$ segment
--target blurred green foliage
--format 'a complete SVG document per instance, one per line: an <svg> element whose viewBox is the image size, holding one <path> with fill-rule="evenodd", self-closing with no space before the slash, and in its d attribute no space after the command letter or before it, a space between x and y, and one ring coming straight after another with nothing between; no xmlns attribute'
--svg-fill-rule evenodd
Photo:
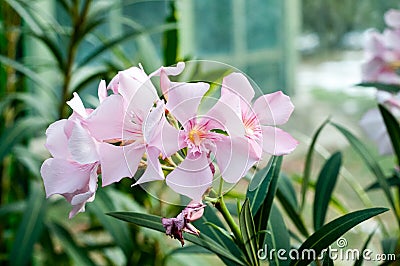
<svg viewBox="0 0 400 266"><path fill-rule="evenodd" d="M303 32L312 33L316 33L320 41L320 50L327 50L340 48L345 34L351 32L362 32L370 28L375 28L381 30L385 27L383 17L384 13L391 8L400 7L399 2L395 0L375 1L377 0L302 0L302 12Z"/></svg>

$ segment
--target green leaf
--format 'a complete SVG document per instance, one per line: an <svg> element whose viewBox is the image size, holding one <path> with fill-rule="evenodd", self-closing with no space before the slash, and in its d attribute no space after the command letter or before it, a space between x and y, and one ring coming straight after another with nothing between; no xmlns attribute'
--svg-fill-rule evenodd
<svg viewBox="0 0 400 266"><path fill-rule="evenodd" d="M393 176L388 178L387 177L386 181L390 188L391 187L395 187L400 186L400 178L397 176ZM370 185L366 188L364 189L367 191L375 190L376 189L381 188L379 182L374 182L374 183Z"/></svg>
<svg viewBox="0 0 400 266"><path fill-rule="evenodd" d="M330 256L328 252L326 252L324 256L323 262L322 266L333 266L334 264L334 263Z"/></svg>
<svg viewBox="0 0 400 266"><path fill-rule="evenodd" d="M276 195L277 198L281 204L283 208L296 227L299 231L304 237L308 237L309 235L306 225L305 225L300 213L298 213L296 206L297 205L294 205L293 201L289 195L288 190L289 189L285 188L287 184L286 185L287 182L281 182L281 180L285 180L286 176L282 175L279 180L278 183L278 189ZM288 182L291 185L289 179Z"/></svg>
<svg viewBox="0 0 400 266"><path fill-rule="evenodd" d="M321 125L317 130L314 135L313 137L306 156L305 165L303 175L303 179L301 189L301 205L300 209L303 210L304 208L307 191L309 186L308 186L311 175L312 164L314 152L314 148L317 140L322 130L326 125L329 121L331 119L327 118Z"/></svg>
<svg viewBox="0 0 400 266"><path fill-rule="evenodd" d="M281 157L273 156L266 167L258 171L251 182L248 189L246 196L249 200L252 213L254 215L257 213L264 201L267 196L267 192L269 191L270 184L272 179L274 178L278 167L279 169L282 159Z"/></svg>
<svg viewBox="0 0 400 266"><path fill-rule="evenodd" d="M274 204L271 210L271 214L268 226L268 231L271 233L267 235L265 239L264 246L259 248L264 248L265 251L269 251L273 249L277 251L279 250L286 250L285 254L289 254L291 248L290 243L290 237L289 232L286 226L283 218L278 208ZM267 258L270 259L270 265L289 265L290 260L280 260L277 255L277 252L273 252L273 258ZM269 254L266 255L269 256Z"/></svg>
<svg viewBox="0 0 400 266"><path fill-rule="evenodd" d="M362 83L356 84L356 86L367 87L374 87L380 90L391 92L399 92L400 90L400 86L396 84L386 84L370 82L364 82L366 83Z"/></svg>
<svg viewBox="0 0 400 266"><path fill-rule="evenodd" d="M11 0L6 0L6 1L18 14L25 22L30 28L31 30L37 34L39 34L43 33L43 31L40 24L38 24L38 22L32 15L29 11L30 10L19 1Z"/></svg>
<svg viewBox="0 0 400 266"><path fill-rule="evenodd" d="M50 91L54 90L53 89L51 85L46 82L36 73L29 68L18 62L2 55L0 55L0 63L7 65L13 68L17 71L23 74L34 82L41 87L45 88Z"/></svg>
<svg viewBox="0 0 400 266"><path fill-rule="evenodd" d="M51 222L47 224L49 229L60 241L61 246L65 249L65 251L76 263L76 265L84 265L93 266L96 264L90 259L89 255L85 249L78 245L72 237L72 234L65 228L59 224Z"/></svg>
<svg viewBox="0 0 400 266"><path fill-rule="evenodd" d="M83 77L76 78L76 79L71 85L72 89L70 89L70 93L75 92L80 92L90 84L96 81L97 83L107 75L108 71L102 67L98 69L96 69L93 71L87 71L90 72Z"/></svg>
<svg viewBox="0 0 400 266"><path fill-rule="evenodd" d="M247 198L242 207L239 217L239 223L245 249L251 265L259 265L259 261L257 255L257 240L254 222L251 212L250 208L250 204Z"/></svg>
<svg viewBox="0 0 400 266"><path fill-rule="evenodd" d="M361 250L361 254L364 254L364 252L367 248L372 238L375 233L376 230L373 230L369 235L363 246L363 248ZM365 257L361 256L355 261L354 266L361 266L363 262L364 258Z"/></svg>
<svg viewBox="0 0 400 266"><path fill-rule="evenodd" d="M147 214L130 212L113 212L107 214L115 218L141 226L165 233L165 230L161 223L161 217ZM185 233L184 234L185 240L193 243L207 249L216 254L222 256L228 260L233 262L239 265L245 265L245 263L235 256L229 252L224 248L212 239L202 234L201 233L199 237Z"/></svg>
<svg viewBox="0 0 400 266"><path fill-rule="evenodd" d="M46 204L45 197L39 184L32 183L29 197L27 203L26 208L16 234L15 240L10 253L10 265L27 265L31 261L34 244L39 240L44 226L44 221L46 210Z"/></svg>
<svg viewBox="0 0 400 266"><path fill-rule="evenodd" d="M314 251L316 256L323 250L339 238L345 233L360 223L372 217L387 211L387 208L371 208L352 212L340 217L330 222L322 227L308 238L306 240L300 247L298 250L298 254L302 254L306 251L309 252ZM304 259L294 260L291 263L291 265L301 266L302 265L308 265L313 259L305 255Z"/></svg>
<svg viewBox="0 0 400 266"><path fill-rule="evenodd" d="M16 122L14 127L8 128L5 130L1 136L2 140L0 144L0 161L10 152L13 147L26 137L31 136L39 130L44 128L47 123L46 121L42 121L39 117L28 117L26 118L22 118L17 121Z"/></svg>
<svg viewBox="0 0 400 266"><path fill-rule="evenodd" d="M222 247L227 250L231 253L238 258L243 258L245 261L245 256L243 252L238 247L234 241L231 236L227 235L227 231L225 229L224 224L223 224L215 211L216 209L209 205L209 206L204 209L204 213L202 217L192 224L200 231L202 235L205 235L210 238L217 242ZM225 264L235 265L230 261L226 261L223 256L219 256Z"/></svg>
<svg viewBox="0 0 400 266"><path fill-rule="evenodd" d="M268 175L270 169L275 159L276 161L276 156L272 156L269 160L267 165L263 168L262 169L258 169L256 173L250 181L249 185L248 186L248 195L246 196L250 196L249 192L252 192L261 186L264 180Z"/></svg>
<svg viewBox="0 0 400 266"><path fill-rule="evenodd" d="M122 43L128 40L136 38L143 35L152 34L162 32L171 29L176 28L176 24L174 23L172 24L167 24L144 30L146 31L140 31L134 30L123 34L123 35L116 37L112 39L95 49L90 53L86 56L78 63L77 68L79 68L97 58L98 56L112 48L114 46Z"/></svg>
<svg viewBox="0 0 400 266"><path fill-rule="evenodd" d="M316 186L315 191L315 195L313 209L313 215L314 229L317 230L324 224L325 219L332 193L334 189L339 173L342 162L342 155L340 152L336 152L327 160L322 169L319 175Z"/></svg>
<svg viewBox="0 0 400 266"><path fill-rule="evenodd" d="M388 184L385 176L381 168L378 164L376 160L371 155L367 149L358 138L357 138L350 132L343 127L335 123L330 123L339 130L347 139L353 148L359 155L370 170L375 176L392 208L396 213L396 207L394 203L393 197ZM395 215L399 223L399 215Z"/></svg>
<svg viewBox="0 0 400 266"><path fill-rule="evenodd" d="M18 213L23 213L26 209L27 204L27 200L22 200L24 201L17 201L6 204L4 204L1 206L0 207L0 218L7 215Z"/></svg>
<svg viewBox="0 0 400 266"><path fill-rule="evenodd" d="M163 48L164 64L167 66L173 65L177 63L178 49L178 32L177 28L173 28L175 29L171 29L164 32L163 41ZM171 1L169 4L170 13L168 17L166 19L166 23L175 23L177 22L175 6L175 2Z"/></svg>
<svg viewBox="0 0 400 266"><path fill-rule="evenodd" d="M281 156L275 158L267 177L259 187L256 191L257 198L256 196L257 201L262 202L262 203L255 215L253 213L256 229L256 231L266 230L272 206L273 201L277 190L278 184L278 180L281 166L283 157ZM258 235L258 244L259 246L264 243L265 235ZM253 208L252 206L252 214L253 212Z"/></svg>
<svg viewBox="0 0 400 266"><path fill-rule="evenodd" d="M296 195L297 195L291 180L286 174L282 173L280 176L280 178L278 180L278 191L280 191L284 196L288 202L293 208L293 209L298 210L298 203Z"/></svg>
<svg viewBox="0 0 400 266"><path fill-rule="evenodd" d="M393 149L395 154L397 158L397 165L400 165L400 126L397 120L392 114L392 113L387 110L382 104L379 104L378 106L384 122L385 123L386 129L390 138Z"/></svg>
<svg viewBox="0 0 400 266"><path fill-rule="evenodd" d="M173 250L168 254L165 256L170 256L176 254L214 254L209 250L204 248L196 245L188 245L183 247L177 248Z"/></svg>
<svg viewBox="0 0 400 266"><path fill-rule="evenodd" d="M47 47L54 57L57 63L60 70L65 73L67 71L66 68L66 63L63 56L62 47L60 47L55 40L53 40L50 36L44 35L31 34L33 35L33 36L43 42L43 44Z"/></svg>
<svg viewBox="0 0 400 266"><path fill-rule="evenodd" d="M133 243L129 231L127 224L121 221L113 219L105 214L105 212L109 212L115 210L115 207L112 200L118 200L118 198L111 199L106 190L98 190L96 194L96 199L88 208L90 212L94 213L106 230L113 237L115 244L121 248L125 255L128 260L133 252Z"/></svg>

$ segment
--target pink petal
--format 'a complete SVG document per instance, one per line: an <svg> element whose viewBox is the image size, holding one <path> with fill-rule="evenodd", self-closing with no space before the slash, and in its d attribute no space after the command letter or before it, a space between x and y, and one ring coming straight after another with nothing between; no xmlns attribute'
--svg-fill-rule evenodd
<svg viewBox="0 0 400 266"><path fill-rule="evenodd" d="M72 197L70 201L71 205L73 205L73 209L70 211L69 216L70 219L74 217L77 213L86 211L85 210L85 205L87 202L91 202L94 200L95 196L95 192L97 188L97 167L95 167L91 172L87 191L74 195L72 195Z"/></svg>
<svg viewBox="0 0 400 266"><path fill-rule="evenodd" d="M152 106L157 99L158 98L156 90L149 78L144 72L143 70L135 70L136 75L132 77L128 71L120 72L119 77L119 93L123 96L125 109L129 106L135 113L143 111L148 111Z"/></svg>
<svg viewBox="0 0 400 266"><path fill-rule="evenodd" d="M254 102L253 109L258 119L260 124L265 125L281 125L287 122L294 109L294 107L289 97L282 92L278 91L273 93L264 95L260 97Z"/></svg>
<svg viewBox="0 0 400 266"><path fill-rule="evenodd" d="M386 50L384 41L383 36L382 34L374 30L367 32L367 36L365 45L365 49L367 53L369 53L370 56L375 57L381 57L385 50Z"/></svg>
<svg viewBox="0 0 400 266"><path fill-rule="evenodd" d="M216 103L205 116L210 119L214 128L218 128L227 131L230 136L243 136L245 133L245 131L242 119L242 113L240 96L234 93L223 93L220 98Z"/></svg>
<svg viewBox="0 0 400 266"><path fill-rule="evenodd" d="M186 157L184 161L174 170L166 177L166 182L169 187L179 194L184 195L196 201L200 201L203 195L207 190L211 186L213 177L212 173L210 169L208 160L204 152L201 155L195 158Z"/></svg>
<svg viewBox="0 0 400 266"><path fill-rule="evenodd" d="M173 75L171 76L176 76L182 73L185 67L185 63L183 62L178 62L176 65L176 66L165 67L163 66L158 69L149 75L149 77L158 76L160 76L163 71L164 73L164 74L168 76Z"/></svg>
<svg viewBox="0 0 400 266"><path fill-rule="evenodd" d="M262 144L264 152L274 155L278 156L288 154L294 150L298 144L298 141L294 139L291 135L284 131L278 128L274 127L266 126L262 126L262 133L263 137Z"/></svg>
<svg viewBox="0 0 400 266"><path fill-rule="evenodd" d="M233 73L223 78L221 90L221 95L226 92L226 91L235 93L241 96L242 99L245 103L250 104L255 94L254 90L247 78L241 73Z"/></svg>
<svg viewBox="0 0 400 266"><path fill-rule="evenodd" d="M385 22L388 26L395 28L400 28L400 12L399 10L391 9L390 10L386 12L384 16Z"/></svg>
<svg viewBox="0 0 400 266"><path fill-rule="evenodd" d="M380 58L373 58L373 59L366 62L361 65L361 69L362 81L365 82L372 82L377 81L378 78L381 72L385 65L385 62Z"/></svg>
<svg viewBox="0 0 400 266"><path fill-rule="evenodd" d="M94 163L100 160L98 155L96 143L95 143L93 138L89 135L88 131L82 127L80 123L75 123L72 132L70 139L68 141L68 147L71 153L73 160L81 164L85 164Z"/></svg>
<svg viewBox="0 0 400 266"><path fill-rule="evenodd" d="M47 128L46 133L47 138L46 141L46 147L49 151L52 156L56 158L65 159L70 158L70 154L68 150L68 142L67 137L64 131L64 127L65 127L67 121L66 119L62 119L53 123Z"/></svg>
<svg viewBox="0 0 400 266"><path fill-rule="evenodd" d="M160 142L153 142L152 145L155 145L162 153L164 158L166 157L170 157L171 155L175 153L182 148L183 148L183 145L181 145L180 135L180 131L174 127L170 125L168 121L167 121L164 116L160 123L161 131L159 136L160 137L156 139Z"/></svg>
<svg viewBox="0 0 400 266"><path fill-rule="evenodd" d="M91 135L95 138L100 141L122 138L123 132L123 119L124 115L123 104L123 98L119 95L111 95L104 100L88 118L86 122L87 127Z"/></svg>
<svg viewBox="0 0 400 266"><path fill-rule="evenodd" d="M252 151L252 147L248 141L244 138L237 137L233 138L226 137L223 141L216 142L217 150L215 155L217 160L217 164L220 170L221 175L224 180L229 183L237 183L247 172L260 158L255 155Z"/></svg>
<svg viewBox="0 0 400 266"><path fill-rule="evenodd" d="M169 89L168 94L168 101L166 105L167 108L178 120L183 125L189 120L196 116L199 105L202 98L209 88L209 84L200 82L196 83L172 83L173 86Z"/></svg>
<svg viewBox="0 0 400 266"><path fill-rule="evenodd" d="M145 120L142 125L142 130L145 143L151 145L153 141L157 141L157 137L159 137L160 128L160 124L164 114L165 106L162 101L158 101L156 107L152 109L145 119Z"/></svg>
<svg viewBox="0 0 400 266"><path fill-rule="evenodd" d="M105 143L101 143L99 146L99 150L101 166L102 176L102 186L106 186L116 182L119 182L122 178L127 177L131 178L136 172L142 157L146 149L142 145L138 146L135 146L135 143L130 145L124 146L116 146L111 144Z"/></svg>
<svg viewBox="0 0 400 266"><path fill-rule="evenodd" d="M183 62L178 62L176 66L168 67L161 67L149 75L149 77L158 76L160 76L160 85L163 95L168 96L166 95L171 83L168 77L168 76L173 75L171 76L176 76L182 73L183 69L184 71L185 63Z"/></svg>
<svg viewBox="0 0 400 266"><path fill-rule="evenodd" d="M153 147L149 147L146 151L147 155L147 167L144 173L137 182L132 185L132 186L148 182L159 180L164 180L164 175L161 168L161 165L158 159L160 152L157 148Z"/></svg>
<svg viewBox="0 0 400 266"><path fill-rule="evenodd" d="M389 155L393 154L393 149L391 143L390 138L388 134L382 117L378 109L372 109L365 113L360 121L360 125L363 129L366 135L373 141L377 144L380 155Z"/></svg>
<svg viewBox="0 0 400 266"><path fill-rule="evenodd" d="M54 194L72 193L83 188L88 184L91 171L95 165L91 164L82 165L75 162L64 160L65 159L50 158L45 161L42 165L41 170L41 175L43 179L46 192L46 196L48 197Z"/></svg>
<svg viewBox="0 0 400 266"><path fill-rule="evenodd" d="M72 109L74 112L78 113L81 117L85 118L87 117L87 113L82 101L78 94L75 91L73 94L73 98L69 101L66 102Z"/></svg>
<svg viewBox="0 0 400 266"><path fill-rule="evenodd" d="M98 97L101 104L107 97L108 96L107 91L106 84L105 80L101 80L98 87Z"/></svg>

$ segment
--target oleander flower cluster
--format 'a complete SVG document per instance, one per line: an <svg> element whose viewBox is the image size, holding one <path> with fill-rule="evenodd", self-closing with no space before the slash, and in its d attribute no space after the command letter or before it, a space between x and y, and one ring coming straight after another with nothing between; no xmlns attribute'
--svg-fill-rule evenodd
<svg viewBox="0 0 400 266"><path fill-rule="evenodd" d="M396 87L400 85L400 10L391 9L385 13L384 18L387 27L381 34L375 30L369 32L365 49L366 53L366 60L362 66L362 82L371 82L374 87L382 84ZM368 111L361 120L360 124L369 138L377 144L380 155L389 155L393 154L392 144L379 109L375 108ZM386 107L388 111L392 113L395 118L400 119L400 95L393 90L386 91L378 90L376 94L376 99L378 103Z"/></svg>
<svg viewBox="0 0 400 266"><path fill-rule="evenodd" d="M385 13L384 17L387 28L381 33L375 30L373 30L368 33L365 51L366 53L366 60L362 67L362 78L363 82L375 82L387 84L395 84L400 85L400 10L391 9Z"/></svg>
<svg viewBox="0 0 400 266"><path fill-rule="evenodd" d="M192 213L202 213L202 199L209 190L215 178L220 177L226 182L235 184L267 154L282 155L292 152L298 143L291 135L277 127L287 122L294 108L289 97L279 91L255 98L255 92L249 80L242 73L232 73L223 78L220 96L208 111L200 107L211 85L205 82L173 82L169 77L181 75L186 65L182 62L173 67L162 67L148 75L141 66L121 71L107 84L103 79L98 86L99 105L96 109L85 108L78 94L74 93L73 98L66 103L72 108L73 112L69 118L56 121L48 127L46 146L52 157L43 162L41 170L47 197L56 194L62 195L72 206L69 218L85 210L85 204L94 200L100 175L102 187L118 182L124 178L133 178L139 169L144 169L143 174L131 183L135 185L156 181L163 182L178 194L188 197L192 202L179 217L162 221L171 236L179 238L181 230L196 232L189 222L197 218L192 217ZM158 93L154 81L159 80Z"/></svg>

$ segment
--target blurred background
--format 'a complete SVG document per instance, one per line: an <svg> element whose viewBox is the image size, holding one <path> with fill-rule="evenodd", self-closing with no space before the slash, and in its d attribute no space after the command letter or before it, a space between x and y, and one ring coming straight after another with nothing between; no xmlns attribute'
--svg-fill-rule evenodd
<svg viewBox="0 0 400 266"><path fill-rule="evenodd" d="M108 217L104 213L115 210L140 211L167 216L174 216L179 209L164 206L138 187L130 188L130 179L97 191L95 202L87 204L87 211L70 221L67 216L71 206L61 197L52 197L46 201L39 171L41 164L49 155L43 146L46 126L58 119L67 117L71 112L64 102L72 98L72 92L79 92L86 106L93 107L97 105L97 87L100 79L110 80L118 71L141 63L148 74L162 65L167 66L183 60L212 60L228 64L247 74L265 93L282 90L291 97L297 108L285 129L302 142L296 151L285 158L283 169L299 189L305 154L314 132L327 117L348 127L352 132L361 137L376 155L376 148L365 137L358 126L358 121L367 109L375 106L374 90L356 87L361 80L360 65L363 60L364 32L371 28L384 29L383 14L391 8L400 8L398 0L181 0L171 1L95 0L0 0L0 27L0 173L0 264L25 265L166 265L188 265L188 255L173 250L179 246L161 234L127 224ZM316 147L320 161L329 156L330 152L340 149L344 152L344 169L335 194L337 202L342 202L345 209L333 208L330 217L366 206L354 194L353 187L348 182L356 182L365 188L373 179L343 138L328 127L321 136ZM190 255L190 265L202 265L206 262L222 263L212 255ZM368 195L373 205L388 206L384 198L375 192ZM360 229L367 235L373 224ZM389 213L385 218L389 227L392 218ZM385 158L379 163L388 164L392 158ZM219 69L212 69L208 75L216 75ZM352 233L356 240L361 232L357 231ZM361 244L354 241L355 248Z"/></svg>

